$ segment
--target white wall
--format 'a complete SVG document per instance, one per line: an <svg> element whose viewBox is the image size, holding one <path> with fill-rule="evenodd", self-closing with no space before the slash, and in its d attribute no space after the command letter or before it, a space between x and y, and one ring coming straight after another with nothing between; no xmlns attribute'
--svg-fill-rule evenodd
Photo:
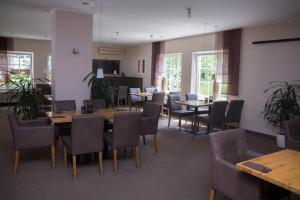
<svg viewBox="0 0 300 200"><path fill-rule="evenodd" d="M186 93L190 92L191 87L192 65L192 58L193 52L206 51L211 51L215 49L215 34L206 34L204 35L195 36L191 37L187 37L179 39L169 40L165 42L165 48L166 54L178 53L182 53L182 68L181 87L181 91L182 93Z"/></svg>
<svg viewBox="0 0 300 200"><path fill-rule="evenodd" d="M142 77L143 79L143 87L150 87L151 85L151 69L152 49L152 44L150 43L145 43L147 44L143 44L134 46L130 46L125 49L124 59L121 62L121 72L123 72L127 75L125 76ZM138 73L138 60L143 60L141 59L145 59L145 73ZM140 66L142 65L141 63Z"/></svg>
<svg viewBox="0 0 300 200"><path fill-rule="evenodd" d="M53 73L53 83L52 81L53 95L54 99L58 100L75 99L76 101L77 108L80 108L84 99L88 99L90 92L87 82L83 82L83 78L91 71L92 60L93 54L92 31L93 19L92 15L60 10L51 10L51 16L52 24L51 31L52 41L51 45ZM72 49L77 47L79 50L79 54L73 54Z"/></svg>
<svg viewBox="0 0 300 200"><path fill-rule="evenodd" d="M252 44L253 41L262 40L268 40L300 37L300 21L289 23L243 29L242 34L241 53L239 93L239 97L230 97L230 99L235 98L246 99L242 116L241 127L272 135L277 132L270 127L268 127L261 114L267 97L263 95L263 91L268 87L268 82L273 81L281 81L300 80L300 60L299 56L300 48L300 42L271 43L269 44Z"/></svg>

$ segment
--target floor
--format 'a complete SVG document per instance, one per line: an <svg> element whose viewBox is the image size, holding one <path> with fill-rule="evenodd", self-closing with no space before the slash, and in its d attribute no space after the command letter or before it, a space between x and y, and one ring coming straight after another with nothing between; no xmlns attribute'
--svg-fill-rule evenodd
<svg viewBox="0 0 300 200"><path fill-rule="evenodd" d="M71 163L65 168L63 164L62 152L57 148L57 165L55 170L51 169L50 154L49 149L29 150L21 153L21 158L20 167L17 176L12 176L12 164L13 160L12 141L11 135L4 108L1 108L0 114L0 200L92 200L96 199L119 200L124 199L163 200L181 200L185 199L192 200L205 200L209 199L210 184L210 156L208 135L196 136L196 137L184 131L180 132L176 126L177 122L173 120L171 128L167 128L167 119L160 120L158 142L159 140L159 152L155 154L152 142L152 137L147 137L147 146L141 145L141 169L135 169L134 161L130 156L125 157L120 154L118 173L114 174L112 168L112 160L104 160L104 176L98 176L98 163L83 164L78 166L78 180L74 181L72 177ZM278 150L274 140L256 135L249 135L247 136L250 149L258 151L260 153L268 153ZM217 199L228 199L218 194L217 194Z"/></svg>

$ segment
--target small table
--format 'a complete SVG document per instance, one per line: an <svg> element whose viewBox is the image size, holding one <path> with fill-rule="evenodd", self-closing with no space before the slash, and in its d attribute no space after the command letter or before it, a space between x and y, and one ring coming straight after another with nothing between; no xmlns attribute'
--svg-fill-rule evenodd
<svg viewBox="0 0 300 200"><path fill-rule="evenodd" d="M210 102L205 102L201 100L181 100L179 101L174 101L174 103L175 103L186 106L191 107L195 108L194 109L195 116L196 116L198 112L198 108L201 107L209 107L210 110L210 106L214 103ZM196 127L195 122L192 126L192 131L191 131L192 133L198 135L205 134L208 132L204 132L196 133Z"/></svg>
<svg viewBox="0 0 300 200"><path fill-rule="evenodd" d="M130 95L132 95L140 97L145 98L145 101L147 101L148 96L152 96L152 93L140 92L142 93L130 93Z"/></svg>
<svg viewBox="0 0 300 200"><path fill-rule="evenodd" d="M300 195L300 152L288 149L284 150L273 153L256 158L249 160L250 161L264 166L272 169L272 172L264 173L246 166L242 164L249 161L240 162L236 164L236 168L242 171L252 175L283 188L299 195Z"/></svg>

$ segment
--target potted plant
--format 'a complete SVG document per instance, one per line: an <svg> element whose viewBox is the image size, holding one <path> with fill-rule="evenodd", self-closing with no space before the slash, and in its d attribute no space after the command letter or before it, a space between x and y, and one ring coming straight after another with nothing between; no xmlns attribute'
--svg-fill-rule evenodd
<svg viewBox="0 0 300 200"><path fill-rule="evenodd" d="M17 116L25 120L36 119L36 118L41 116L41 104L42 104L40 92L37 90L34 84L34 80L30 79L28 75L16 74L10 71L4 70L2 70L12 75L8 82L9 86L8 93L8 102L15 106L12 107ZM46 79L35 79L42 82L49 81Z"/></svg>
<svg viewBox="0 0 300 200"><path fill-rule="evenodd" d="M286 82L288 81L278 82L280 81L269 82L270 87L264 91L264 94L269 94L269 95L265 104L263 114L264 114L264 118L271 126L277 130L277 136L276 134L277 142L277 146L284 148L285 146L285 137L283 133L283 125L284 121L288 120L293 119L300 114L299 97L300 82L298 81Z"/></svg>

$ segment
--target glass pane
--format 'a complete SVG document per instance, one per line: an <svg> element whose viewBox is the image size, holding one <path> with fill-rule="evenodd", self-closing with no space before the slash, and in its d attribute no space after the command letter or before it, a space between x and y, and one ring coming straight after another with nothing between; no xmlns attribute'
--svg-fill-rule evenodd
<svg viewBox="0 0 300 200"><path fill-rule="evenodd" d="M181 55L179 54L174 54L172 55L166 55L165 58L165 69L164 76L166 77L167 81L167 90L170 91L180 91L181 89Z"/></svg>

